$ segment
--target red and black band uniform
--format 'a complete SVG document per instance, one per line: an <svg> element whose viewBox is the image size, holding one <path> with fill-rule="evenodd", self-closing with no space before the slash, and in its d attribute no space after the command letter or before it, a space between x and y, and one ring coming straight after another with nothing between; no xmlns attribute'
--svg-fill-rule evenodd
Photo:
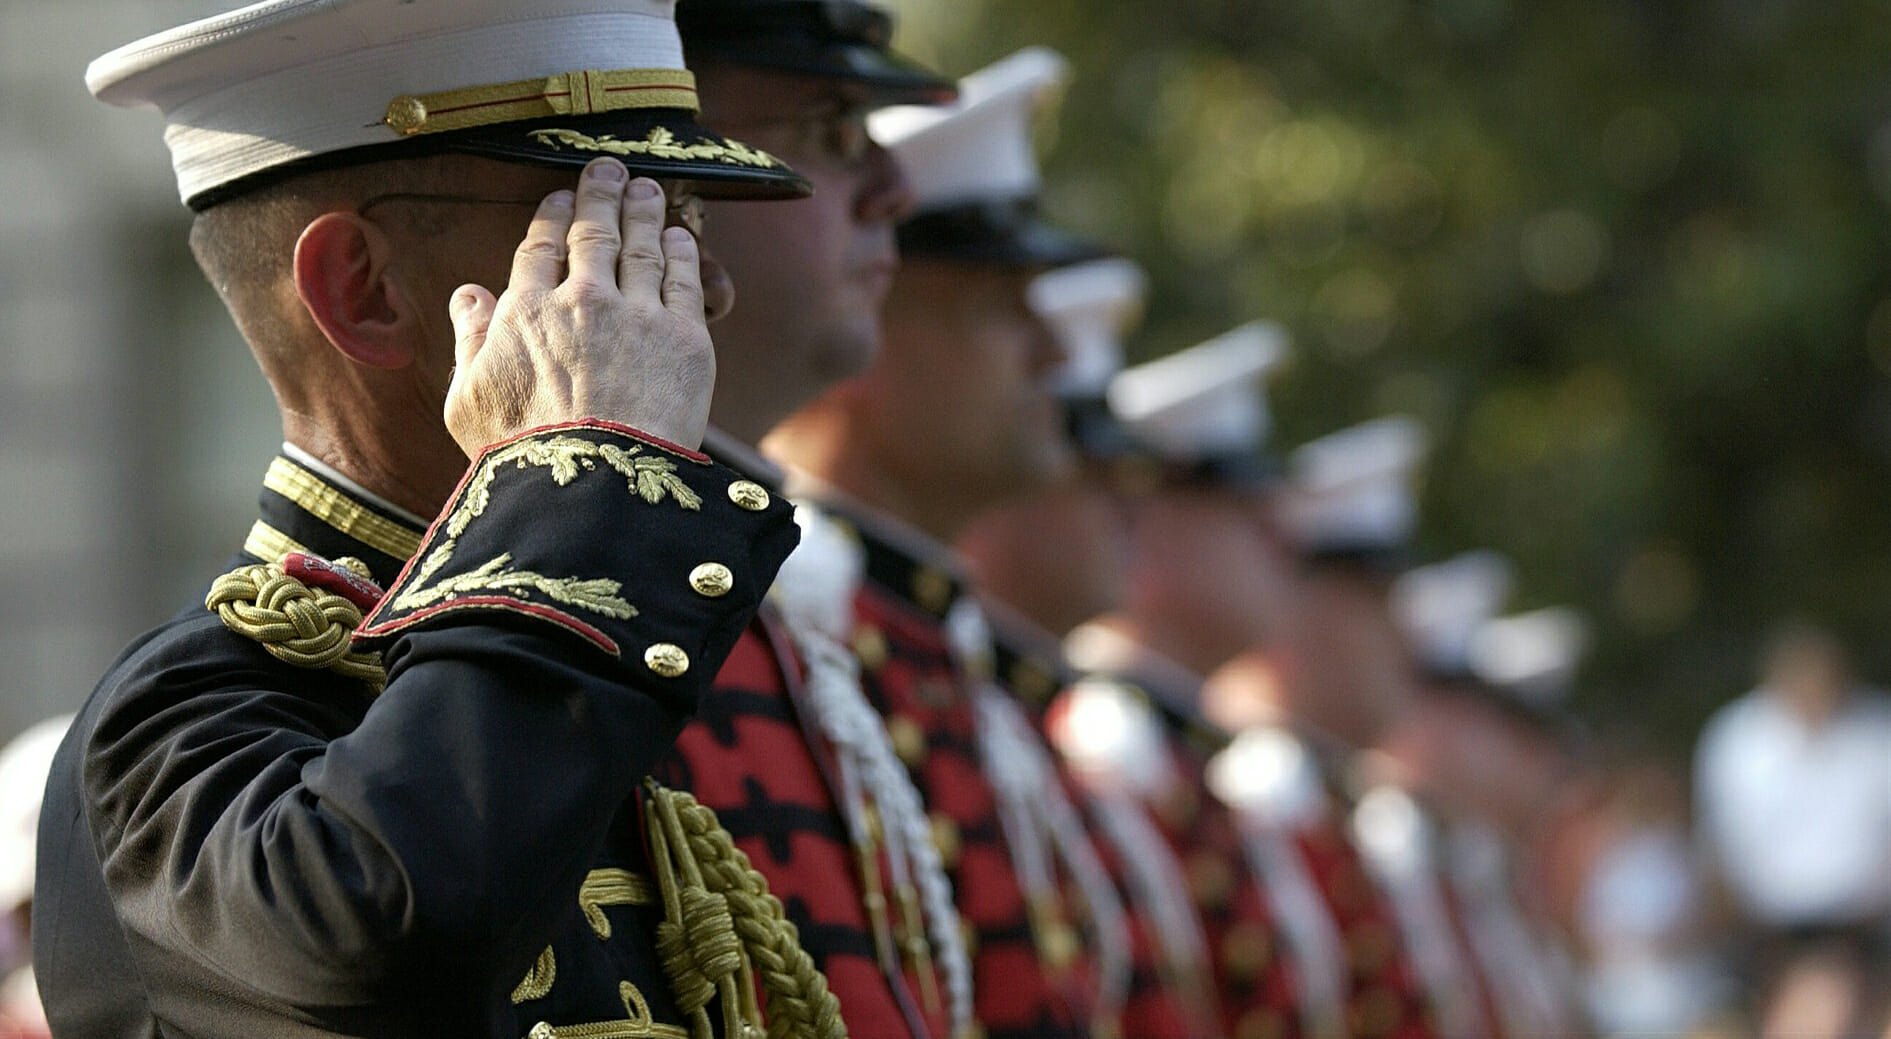
<svg viewBox="0 0 1891 1039"><path fill-rule="evenodd" d="M905 961L898 972L888 971L876 946L874 903L893 889L884 863L876 853L873 874L868 876L840 810L825 742L796 704L795 689L805 674L774 606L765 603L738 641L676 743L675 753L657 766L658 777L711 807L784 905L806 949L826 975L852 1037L952 1039L944 1006L925 995L936 989L935 980L918 976L928 966ZM778 481L758 474L758 480L779 498Z"/></svg>
<svg viewBox="0 0 1891 1039"><path fill-rule="evenodd" d="M1185 723L1170 713L1150 711L1158 722L1174 785L1143 804L1184 871L1186 886L1199 921L1212 968L1211 992L1205 1008L1212 1013L1211 1033L1244 1039L1292 1039L1303 1035L1295 968L1280 938L1270 899L1244 861L1239 833L1232 812L1207 790L1206 763L1226 737L1196 719ZM1163 961L1141 912L1131 914L1137 921L1136 978L1124 1024L1124 1035L1199 1035L1204 1025L1183 1001L1194 994L1164 974ZM1026 631L1016 622L998 627L998 666L1013 688L1042 715L1080 676L1061 664L1047 634ZM1122 879L1125 865L1112 847L1105 857L1128 897L1134 892Z"/></svg>
<svg viewBox="0 0 1891 1039"><path fill-rule="evenodd" d="M958 575L883 536L888 520L830 503L829 513L854 525L866 551L866 578L857 597L854 643L866 696L885 720L895 747L925 800L958 902L972 962L976 1018L989 1039L1088 1035L1095 996L1091 959L1082 937L1080 906L1066 897L1053 906L1033 906L1023 890L1000 822L996 795L981 763L971 678L957 657L944 625L948 611L966 590Z"/></svg>

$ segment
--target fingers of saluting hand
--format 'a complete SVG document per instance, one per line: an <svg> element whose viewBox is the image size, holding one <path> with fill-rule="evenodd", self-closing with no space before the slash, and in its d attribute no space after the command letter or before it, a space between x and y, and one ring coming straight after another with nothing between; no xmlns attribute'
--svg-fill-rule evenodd
<svg viewBox="0 0 1891 1039"><path fill-rule="evenodd" d="M647 292L653 300L664 282L665 252L662 236L666 218L666 203L659 185L646 177L631 181L624 198L621 221L621 246L616 261L616 283L627 295L640 291Z"/></svg>
<svg viewBox="0 0 1891 1039"><path fill-rule="evenodd" d="M661 232L661 241L665 264L661 288L663 305L678 317L691 321L702 321L705 311L704 291L701 282L698 244L693 235L682 227L672 227Z"/></svg>
<svg viewBox="0 0 1891 1039"><path fill-rule="evenodd" d="M615 159L601 157L585 166L577 188L575 213L566 238L569 249L569 281L575 286L617 288L616 267L620 242L620 205L624 204L628 175L625 167Z"/></svg>
<svg viewBox="0 0 1891 1039"><path fill-rule="evenodd" d="M553 289L564 280L566 271L567 237L571 229L573 209L573 192L561 189L550 194L541 202L524 238L515 252L508 289L520 291Z"/></svg>

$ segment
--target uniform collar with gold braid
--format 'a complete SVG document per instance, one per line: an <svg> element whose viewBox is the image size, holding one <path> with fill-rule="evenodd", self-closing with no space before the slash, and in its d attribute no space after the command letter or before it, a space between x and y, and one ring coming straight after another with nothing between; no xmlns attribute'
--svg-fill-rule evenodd
<svg viewBox="0 0 1891 1039"><path fill-rule="evenodd" d="M420 522L301 451L287 444L265 474L259 514L244 542L243 554L256 562L241 565L213 582L204 603L230 630L259 642L271 655L298 668L331 670L362 682L377 693L386 680L378 655L354 651L352 633L422 542Z"/></svg>
<svg viewBox="0 0 1891 1039"><path fill-rule="evenodd" d="M302 552L331 560L349 556L365 563L374 580L385 586L394 580L409 558L418 550L425 525L388 503L374 500L363 491L346 486L303 453L288 448L272 462L265 475L259 515L244 542L243 553L263 562L275 562L291 552Z"/></svg>

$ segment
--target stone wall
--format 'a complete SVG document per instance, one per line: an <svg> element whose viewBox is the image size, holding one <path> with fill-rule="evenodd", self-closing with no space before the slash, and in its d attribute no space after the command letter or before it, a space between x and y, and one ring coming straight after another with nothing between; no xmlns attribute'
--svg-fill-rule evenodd
<svg viewBox="0 0 1891 1039"><path fill-rule="evenodd" d="M17 0L0 6L0 300L0 739L51 713L75 709L128 638L187 604L239 545L277 435L268 389L188 255L189 214L178 201L156 116L104 107L87 95L82 72L92 57L142 35L229 6L203 0Z"/></svg>

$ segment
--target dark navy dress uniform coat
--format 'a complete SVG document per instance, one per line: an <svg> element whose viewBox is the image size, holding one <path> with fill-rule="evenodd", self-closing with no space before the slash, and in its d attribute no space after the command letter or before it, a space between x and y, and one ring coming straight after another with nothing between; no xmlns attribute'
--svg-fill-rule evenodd
<svg viewBox="0 0 1891 1039"><path fill-rule="evenodd" d="M130 646L84 706L54 764L41 825L35 935L37 973L55 1035L72 1039L151 1037L516 1037L686 1035L656 957L638 784L671 743L798 537L787 504L703 456L607 423L589 422L540 430L486 452L426 536L289 459L277 459L242 563L265 562L283 550L361 558L388 588L356 642L383 654L386 687L286 664L203 608L190 608ZM733 582L692 581L704 563L725 566Z"/></svg>

